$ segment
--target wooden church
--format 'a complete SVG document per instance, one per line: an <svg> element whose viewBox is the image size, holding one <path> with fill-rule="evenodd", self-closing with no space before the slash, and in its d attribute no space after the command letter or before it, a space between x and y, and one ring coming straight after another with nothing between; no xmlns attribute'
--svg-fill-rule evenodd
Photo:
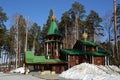
<svg viewBox="0 0 120 80"><path fill-rule="evenodd" d="M103 49L104 48L99 47L99 45L93 42L89 41L86 40L87 36L88 35L84 32L83 36L84 40L77 40L73 48L74 49L66 49L62 48L61 51L61 57L63 60L67 60L68 62L68 67L72 67L81 63L86 62L91 64L100 65L108 65L109 63L109 55L112 54L108 51ZM63 57L64 55L64 59Z"/></svg>
<svg viewBox="0 0 120 80"><path fill-rule="evenodd" d="M73 48L71 49L67 49L63 48L62 37L58 29L58 27L55 20L56 20L56 18L53 14L52 19L52 21L47 34L45 41L44 56L37 56L33 55L32 51L26 51L25 54L25 72L27 75L27 71L28 65L38 65L40 66L41 74L44 75L44 70L50 70L51 72L51 74L60 73L69 68L79 64L85 62L98 65L107 65L109 61L109 56L111 53L107 51L100 47L99 46L99 45L93 42L89 41L87 41L87 33L84 32L83 35L83 40L77 40Z"/></svg>

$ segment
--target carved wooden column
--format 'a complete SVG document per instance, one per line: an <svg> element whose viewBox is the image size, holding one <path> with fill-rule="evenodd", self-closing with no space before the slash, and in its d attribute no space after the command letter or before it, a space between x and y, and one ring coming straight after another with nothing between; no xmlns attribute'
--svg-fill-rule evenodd
<svg viewBox="0 0 120 80"><path fill-rule="evenodd" d="M107 65L107 56L105 56L104 64Z"/></svg>
<svg viewBox="0 0 120 80"><path fill-rule="evenodd" d="M47 57L49 60L48 49L48 42L47 45Z"/></svg>
<svg viewBox="0 0 120 80"><path fill-rule="evenodd" d="M94 56L92 56L92 64L94 64Z"/></svg>
<svg viewBox="0 0 120 80"><path fill-rule="evenodd" d="M55 69L56 71L56 67L54 66L52 66L52 70L51 74L54 75L56 74Z"/></svg>
<svg viewBox="0 0 120 80"><path fill-rule="evenodd" d="M44 75L45 74L44 69L44 65L41 65L41 75Z"/></svg>
<svg viewBox="0 0 120 80"><path fill-rule="evenodd" d="M58 47L58 41L56 44L56 54L57 58L59 58Z"/></svg>
<svg viewBox="0 0 120 80"><path fill-rule="evenodd" d="M61 68L61 72L65 71L65 66L62 65Z"/></svg>

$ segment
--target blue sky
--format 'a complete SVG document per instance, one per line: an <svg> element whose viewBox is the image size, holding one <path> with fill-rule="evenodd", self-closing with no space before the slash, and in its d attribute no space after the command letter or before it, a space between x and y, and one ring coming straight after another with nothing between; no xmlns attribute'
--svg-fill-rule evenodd
<svg viewBox="0 0 120 80"><path fill-rule="evenodd" d="M48 19L50 9L53 9L54 10L54 14L56 15L58 21L59 19L59 22L62 15L62 13L70 9L72 5L73 2L74 4L74 1L80 2L83 6L84 4L85 9L88 15L90 11L91 10L95 10L98 14L99 12L100 17L103 17L105 13L109 11L113 11L113 0L0 0L0 5L3 9L6 14L7 12L7 15L9 19L5 24L7 25L7 29L8 28L10 27L12 23L10 19L11 19L11 18L14 14L18 13L24 16L24 17L28 17L33 21L31 22L36 22L41 26L46 23L47 17ZM120 3L120 0L117 0L117 3Z"/></svg>

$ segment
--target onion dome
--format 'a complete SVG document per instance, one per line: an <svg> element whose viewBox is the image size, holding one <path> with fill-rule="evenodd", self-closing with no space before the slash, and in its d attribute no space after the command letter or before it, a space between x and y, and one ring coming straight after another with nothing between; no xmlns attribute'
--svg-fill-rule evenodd
<svg viewBox="0 0 120 80"><path fill-rule="evenodd" d="M84 31L83 35L82 33L82 38L86 41L88 37L87 33Z"/></svg>

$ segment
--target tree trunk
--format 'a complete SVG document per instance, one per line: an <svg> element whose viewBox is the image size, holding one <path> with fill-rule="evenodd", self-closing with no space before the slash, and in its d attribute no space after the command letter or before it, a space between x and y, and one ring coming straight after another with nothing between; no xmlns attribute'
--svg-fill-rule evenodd
<svg viewBox="0 0 120 80"><path fill-rule="evenodd" d="M66 43L65 48L68 48L68 39L67 28L67 24L65 27L65 39L66 37L65 42L66 40L65 45Z"/></svg>
<svg viewBox="0 0 120 80"><path fill-rule="evenodd" d="M78 35L78 18L76 14L75 16L75 21L76 33L76 39L77 41L79 36Z"/></svg>
<svg viewBox="0 0 120 80"><path fill-rule="evenodd" d="M115 43L115 47L114 50L115 48L114 53L116 59L119 60L118 48L117 41L117 31L116 18L116 0L114 0L114 38L115 42L114 40Z"/></svg>

